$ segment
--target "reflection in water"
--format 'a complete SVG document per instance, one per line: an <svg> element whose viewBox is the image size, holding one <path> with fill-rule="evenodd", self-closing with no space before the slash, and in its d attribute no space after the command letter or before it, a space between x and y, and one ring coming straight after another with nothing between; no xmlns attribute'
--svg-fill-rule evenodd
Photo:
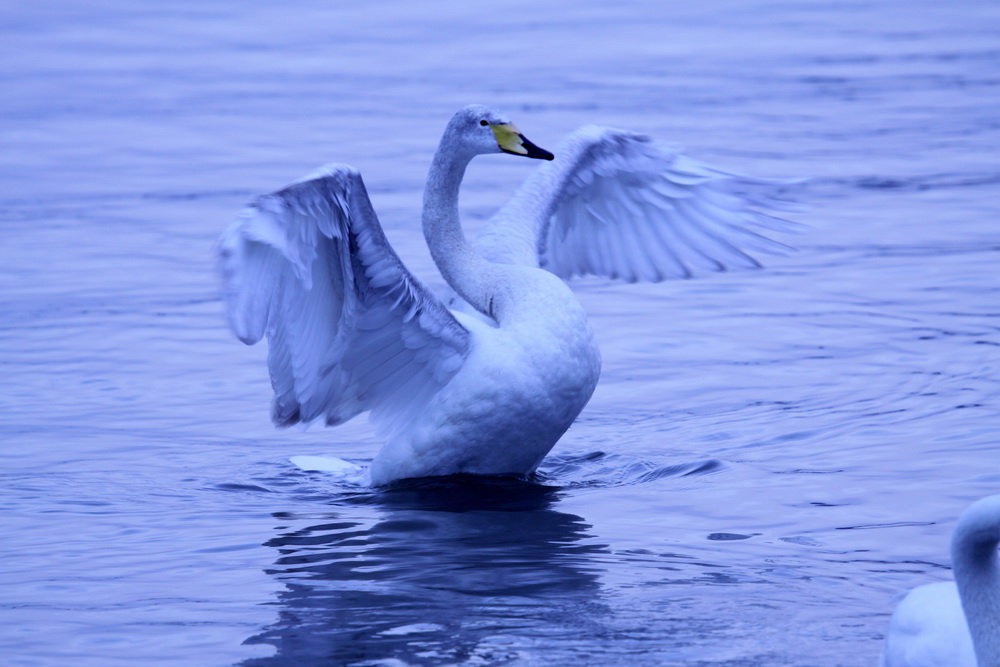
<svg viewBox="0 0 1000 667"><path fill-rule="evenodd" d="M598 556L606 551L586 534L587 524L579 517L550 509L558 500L556 488L512 480L451 478L410 483L384 492L347 495L336 499L337 511L324 515L324 521L297 528L303 517L279 513L281 534L267 543L281 554L272 573L285 583L278 621L246 643L275 645L277 652L273 657L252 659L241 664L252 666L327 664L437 664L471 660L482 664L514 659L535 642L575 644L594 637L607 610L598 600Z"/></svg>

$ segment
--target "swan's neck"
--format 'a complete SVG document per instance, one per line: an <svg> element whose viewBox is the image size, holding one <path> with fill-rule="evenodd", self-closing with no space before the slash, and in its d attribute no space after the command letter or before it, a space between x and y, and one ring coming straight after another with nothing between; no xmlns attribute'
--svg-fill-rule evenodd
<svg viewBox="0 0 1000 667"><path fill-rule="evenodd" d="M956 527L952 545L953 570L963 609L973 641L978 663L982 665L1000 665L1000 559L997 548L1000 541L1000 496L993 496L977 502L964 513Z"/></svg>
<svg viewBox="0 0 1000 667"><path fill-rule="evenodd" d="M458 200L460 186L467 166L473 156L462 153L446 133L433 159L425 188L422 221L424 235L433 258L446 281L468 302L479 311L493 318L497 318L497 288L501 279L497 265L488 262L474 251L466 239L460 224Z"/></svg>

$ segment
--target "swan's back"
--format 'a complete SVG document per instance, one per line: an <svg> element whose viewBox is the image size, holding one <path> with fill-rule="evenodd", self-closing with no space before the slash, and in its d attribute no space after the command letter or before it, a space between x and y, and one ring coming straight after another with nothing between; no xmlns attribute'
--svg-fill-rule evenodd
<svg viewBox="0 0 1000 667"><path fill-rule="evenodd" d="M908 593L898 605L892 617L880 663L881 667L977 667L972 638L965 620L957 587L953 582L938 582L917 587Z"/></svg>

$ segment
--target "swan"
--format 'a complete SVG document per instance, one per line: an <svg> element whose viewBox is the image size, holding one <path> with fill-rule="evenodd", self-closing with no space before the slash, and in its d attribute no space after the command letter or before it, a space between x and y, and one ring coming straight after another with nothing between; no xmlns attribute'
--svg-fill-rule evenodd
<svg viewBox="0 0 1000 667"><path fill-rule="evenodd" d="M593 125L575 131L560 145L558 157L528 141L508 117L491 107L472 105L459 110L448 123L432 160L423 198L422 229L435 264L458 298L452 310L408 271L385 238L359 173L349 165L331 164L281 190L256 198L223 233L217 250L231 331L247 345L268 338L268 365L274 393L272 420L280 427L322 418L333 426L366 411L385 443L368 468L373 486L402 479L459 473L527 475L533 471L586 405L598 381L602 360L585 312L563 279L589 273L636 281L690 276L694 270L758 266L747 251L783 251L786 247L753 229L785 230L786 224L759 211L780 208L779 200L742 191L762 182L721 171L690 159L644 135ZM470 244L459 222L458 191L467 166L476 155L503 153L544 161Z"/></svg>
<svg viewBox="0 0 1000 667"><path fill-rule="evenodd" d="M979 500L967 508L959 518L952 537L951 552L955 581L923 585L909 592L893 613L880 662L881 667L995 667L1000 665L1000 560L997 547L1000 542L1000 495L993 495Z"/></svg>

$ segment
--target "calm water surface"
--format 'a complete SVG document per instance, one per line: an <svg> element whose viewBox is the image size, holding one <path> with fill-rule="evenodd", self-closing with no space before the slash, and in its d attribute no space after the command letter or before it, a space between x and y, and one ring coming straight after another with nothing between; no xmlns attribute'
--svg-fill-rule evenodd
<svg viewBox="0 0 1000 667"><path fill-rule="evenodd" d="M5 665L873 665L895 596L912 586L949 577L946 543L957 514L972 500L1000 490L1000 4L976 2L513 2L500 7L445 2L141 3L12 0L0 12L0 307L0 469L1 545L0 654ZM243 347L225 329L212 262L213 241L245 201L335 159L361 168L390 238L414 273L440 286L417 225L421 183L440 130L455 108L473 101L502 105L536 143L552 148L565 133L588 121L640 130L679 144L699 159L760 176L809 176L796 254L765 259L765 268L645 286L593 279L575 282L602 345L605 372L592 402L530 483L464 480L375 492L295 469L286 457L314 453L368 463L379 445L363 419L334 430L273 431L263 349ZM494 155L473 163L462 200L470 227L485 217L535 165Z"/></svg>

